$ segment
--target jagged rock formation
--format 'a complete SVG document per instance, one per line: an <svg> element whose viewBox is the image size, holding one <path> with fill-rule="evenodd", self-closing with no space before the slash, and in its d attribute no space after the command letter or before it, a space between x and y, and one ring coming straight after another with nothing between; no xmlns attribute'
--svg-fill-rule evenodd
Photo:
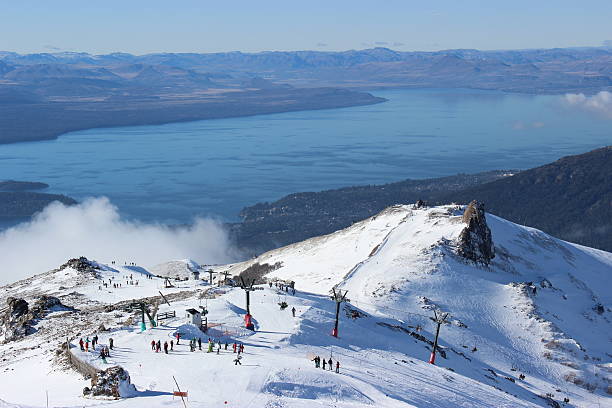
<svg viewBox="0 0 612 408"><path fill-rule="evenodd" d="M21 338L26 335L28 331L29 313L29 306L28 302L20 298L9 297L7 300L8 309L1 318L0 323L0 339L6 342Z"/></svg>
<svg viewBox="0 0 612 408"><path fill-rule="evenodd" d="M486 222L484 204L474 200L466 208L462 219L467 225L460 234L457 252L463 257L474 262L488 265L495 256L491 232Z"/></svg>
<svg viewBox="0 0 612 408"><path fill-rule="evenodd" d="M58 270L62 270L66 268L71 268L83 273L91 272L95 274L96 270L99 269L94 263L90 261L85 257L81 256L82 257L69 259L69 260L58 268Z"/></svg>
<svg viewBox="0 0 612 408"><path fill-rule="evenodd" d="M7 301L8 310L0 318L0 342L7 342L19 339L33 332L33 327L36 323L36 320L43 318L49 310L60 307L65 310L74 310L74 309L64 306L58 298L46 295L41 295L34 303L31 308L27 301L21 298L9 297Z"/></svg>
<svg viewBox="0 0 612 408"><path fill-rule="evenodd" d="M91 387L85 387L82 393L86 396L90 396L99 397L97 396L119 398L132 396L132 394L136 392L135 386L131 384L129 373L119 366L114 366L100 372L91 379Z"/></svg>

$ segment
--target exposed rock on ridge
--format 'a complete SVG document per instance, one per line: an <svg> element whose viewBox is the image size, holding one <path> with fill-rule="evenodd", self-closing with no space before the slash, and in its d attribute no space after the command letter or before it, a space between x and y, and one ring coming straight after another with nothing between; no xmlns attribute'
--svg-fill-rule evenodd
<svg viewBox="0 0 612 408"><path fill-rule="evenodd" d="M482 264L488 265L495 255L491 232L486 222L484 204L474 200L466 208L462 219L468 226L461 231L459 238L458 254L467 259Z"/></svg>

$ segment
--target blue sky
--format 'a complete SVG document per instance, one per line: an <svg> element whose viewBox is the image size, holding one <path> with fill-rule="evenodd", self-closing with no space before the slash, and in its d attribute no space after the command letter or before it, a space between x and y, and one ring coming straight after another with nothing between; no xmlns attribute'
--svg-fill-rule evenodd
<svg viewBox="0 0 612 408"><path fill-rule="evenodd" d="M358 49L382 46L400 50L434 50L456 48L499 49L542 48L577 46L598 46L607 40L612 40L612 0L569 1L565 0L515 0L511 1L441 0L437 1L387 0L364 1L360 0L287 0L171 1L109 0L97 2L84 0L23 1L0 0L0 50L23 52L84 51L98 53L121 51L139 54L154 52L196 52L284 50L335 50Z"/></svg>

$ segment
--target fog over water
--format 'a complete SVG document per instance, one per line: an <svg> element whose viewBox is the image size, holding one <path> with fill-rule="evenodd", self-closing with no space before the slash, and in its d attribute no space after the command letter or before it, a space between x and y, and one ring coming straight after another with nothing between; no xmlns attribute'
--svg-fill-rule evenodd
<svg viewBox="0 0 612 408"><path fill-rule="evenodd" d="M0 233L0 285L11 282L58 267L69 259L81 256L107 263L115 260L120 264L135 262L141 266L152 266L169 260L191 258L203 263L227 263L237 258L237 253L231 248L224 230L215 220L195 219L191 225L175 228L153 223L146 224L122 219L117 210L106 198L90 198L75 206L67 207L57 202L50 205L30 222L23 223Z"/></svg>
<svg viewBox="0 0 612 408"><path fill-rule="evenodd" d="M275 200L291 192L312 191L353 185L391 182L407 178L424 178L497 169L529 168L555 160L561 156L579 153L612 143L612 121L594 107L606 106L606 94L597 97L535 96L485 91L440 89L436 90L396 90L372 91L376 95L386 97L389 101L378 105L318 111L309 111L151 126L97 129L70 133L56 140L0 146L0 178L47 182L52 186L50 191L66 194L80 200L90 196L107 196L125 219L137 219L147 222L188 223L197 215L235 222L241 208L262 201Z"/></svg>

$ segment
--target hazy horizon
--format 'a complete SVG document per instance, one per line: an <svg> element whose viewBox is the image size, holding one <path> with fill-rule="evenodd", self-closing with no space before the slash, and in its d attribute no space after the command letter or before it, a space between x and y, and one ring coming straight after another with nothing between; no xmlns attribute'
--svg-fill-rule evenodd
<svg viewBox="0 0 612 408"><path fill-rule="evenodd" d="M554 7L524 0L503 4L474 1L456 2L445 0L430 5L393 0L383 4L365 1L339 1L331 3L317 0L305 3L288 3L277 0L255 3L241 0L227 4L211 4L195 1L183 1L179 9L174 4L158 1L135 1L126 3L113 0L100 4L83 3L72 0L60 0L55 2L31 4L9 3L3 5L3 23L0 27L0 49L22 53L30 53L77 50L95 54L105 54L121 50L137 55L160 52L185 52L206 53L239 50L243 52L258 52L268 50L312 50L332 51L369 48L379 46L390 47L401 51L420 50L434 51L452 49L506 50L513 49L583 47L604 45L612 39L612 3L600 0L590 2L589 7L567 0L556 1Z"/></svg>
<svg viewBox="0 0 612 408"><path fill-rule="evenodd" d="M293 52L317 52L328 53L357 52L378 49L387 49L391 51L405 53L430 53L450 51L473 50L481 52L510 51L526 51L556 49L571 49L612 48L612 41L605 41L600 45L569 46L551 47L523 48L496 48L488 49L468 48L462 47L431 50L418 49L410 50L402 50L387 46L380 45L368 47L332 50L330 49L298 49L294 50L284 49L265 49L257 51L248 51L235 49L230 49L223 51L213 51L209 52L203 51L163 51L144 53L134 53L121 50L100 53L96 53L82 50L50 50L35 52L23 52L5 49L0 49L0 53L14 53L20 55L49 54L87 54L96 56L100 55L127 54L135 56L142 56L160 54L213 54L232 53L253 54Z"/></svg>

